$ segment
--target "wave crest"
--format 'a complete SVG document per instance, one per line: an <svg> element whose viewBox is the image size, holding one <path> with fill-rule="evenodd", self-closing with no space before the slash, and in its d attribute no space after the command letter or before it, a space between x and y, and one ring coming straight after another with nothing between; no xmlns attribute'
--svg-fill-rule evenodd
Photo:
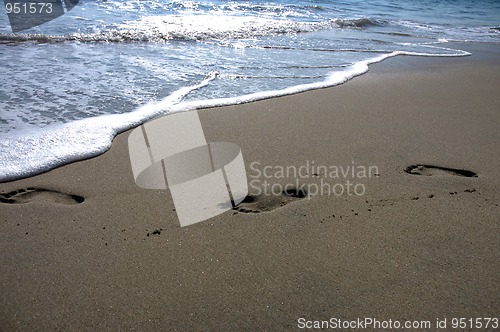
<svg viewBox="0 0 500 332"><path fill-rule="evenodd" d="M379 26L384 25L385 22L381 20L372 19L368 18L360 18L356 19L334 19L333 22L340 28L364 28L374 26Z"/></svg>
<svg viewBox="0 0 500 332"><path fill-rule="evenodd" d="M247 17L220 15L195 15L191 16L150 16L134 21L124 23L113 30L86 34L78 33L62 35L24 34L0 34L0 44L11 44L27 42L42 43L83 42L144 42L191 41L240 39L289 34L294 34L339 28L363 28L380 25L380 22L369 18L347 19L336 19L318 22L300 22L283 19L276 19L257 17Z"/></svg>

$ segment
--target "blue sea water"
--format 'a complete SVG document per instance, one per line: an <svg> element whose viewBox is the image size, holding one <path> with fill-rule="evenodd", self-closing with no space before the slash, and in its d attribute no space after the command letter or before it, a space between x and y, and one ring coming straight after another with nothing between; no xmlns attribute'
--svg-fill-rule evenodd
<svg viewBox="0 0 500 332"><path fill-rule="evenodd" d="M469 53L446 46L451 41L500 43L500 0L445 0L429 1L391 0L359 1L355 0L251 1L120 1L116 0L100 1L80 0L79 4L66 14L48 23L13 34L4 8L0 8L0 181L7 181L35 174L66 163L99 154L108 149L115 134L159 115L209 106L233 104L340 84L367 71L369 64L397 55L434 56L463 56Z"/></svg>

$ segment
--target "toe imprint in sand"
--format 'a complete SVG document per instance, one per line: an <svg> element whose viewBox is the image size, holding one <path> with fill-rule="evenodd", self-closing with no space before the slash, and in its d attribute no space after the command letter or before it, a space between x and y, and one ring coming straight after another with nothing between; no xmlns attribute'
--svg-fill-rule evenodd
<svg viewBox="0 0 500 332"><path fill-rule="evenodd" d="M307 197L307 192L302 189L291 188L284 191L279 195L271 195L247 196L239 205L234 208L234 210L243 213L254 213L269 212L284 206L295 201L300 200Z"/></svg>
<svg viewBox="0 0 500 332"><path fill-rule="evenodd" d="M474 177L479 176L475 172L467 170L450 168L430 165L413 165L406 168L404 172L415 175L432 176L447 176L451 175L455 176Z"/></svg>
<svg viewBox="0 0 500 332"><path fill-rule="evenodd" d="M68 205L74 205L79 204L84 202L84 197L77 195L68 194L61 192L48 189L40 188L27 188L5 193L0 193L0 203L11 204L22 204L27 203L33 201L41 201L54 203Z"/></svg>

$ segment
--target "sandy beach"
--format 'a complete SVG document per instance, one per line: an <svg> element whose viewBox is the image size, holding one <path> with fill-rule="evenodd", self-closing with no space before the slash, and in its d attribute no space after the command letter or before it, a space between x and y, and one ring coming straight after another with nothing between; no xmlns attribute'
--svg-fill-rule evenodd
<svg viewBox="0 0 500 332"><path fill-rule="evenodd" d="M188 227L180 227L169 190L144 190L134 184L127 143L129 131L116 136L111 149L99 157L73 163L31 178L0 184L0 331L76 331L159 330L277 331L300 329L300 322L339 319L349 321L370 317L382 321L430 321L434 330L437 320L446 320L450 330L453 318L500 318L500 95L500 48L486 44L449 45L472 52L472 56L455 58L398 57L370 66L370 72L340 86L245 104L198 111L207 141L233 142L241 147L249 180L256 180L249 190L255 201L242 203L237 209ZM309 191L307 197L256 194L264 179L258 171L307 165L307 176L265 178L277 187L297 182ZM334 178L308 167L312 164L327 167L376 167L377 173ZM358 193L311 192L325 182L347 189L346 180L358 185Z"/></svg>

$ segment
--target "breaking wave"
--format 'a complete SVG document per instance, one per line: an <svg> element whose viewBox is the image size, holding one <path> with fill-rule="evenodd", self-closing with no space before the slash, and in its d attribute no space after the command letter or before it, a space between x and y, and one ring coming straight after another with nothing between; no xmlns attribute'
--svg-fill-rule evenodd
<svg viewBox="0 0 500 332"><path fill-rule="evenodd" d="M217 15L194 15L192 16L150 16L122 24L116 29L91 33L76 33L60 35L28 34L0 34L0 43L11 44L28 42L37 43L55 43L72 42L95 43L103 42L114 43L139 42L197 41L237 39L245 39L288 34L296 34L338 28L342 29L355 28L363 28L383 25L384 21L367 18L347 19L334 19L318 22L302 22L279 19Z"/></svg>

